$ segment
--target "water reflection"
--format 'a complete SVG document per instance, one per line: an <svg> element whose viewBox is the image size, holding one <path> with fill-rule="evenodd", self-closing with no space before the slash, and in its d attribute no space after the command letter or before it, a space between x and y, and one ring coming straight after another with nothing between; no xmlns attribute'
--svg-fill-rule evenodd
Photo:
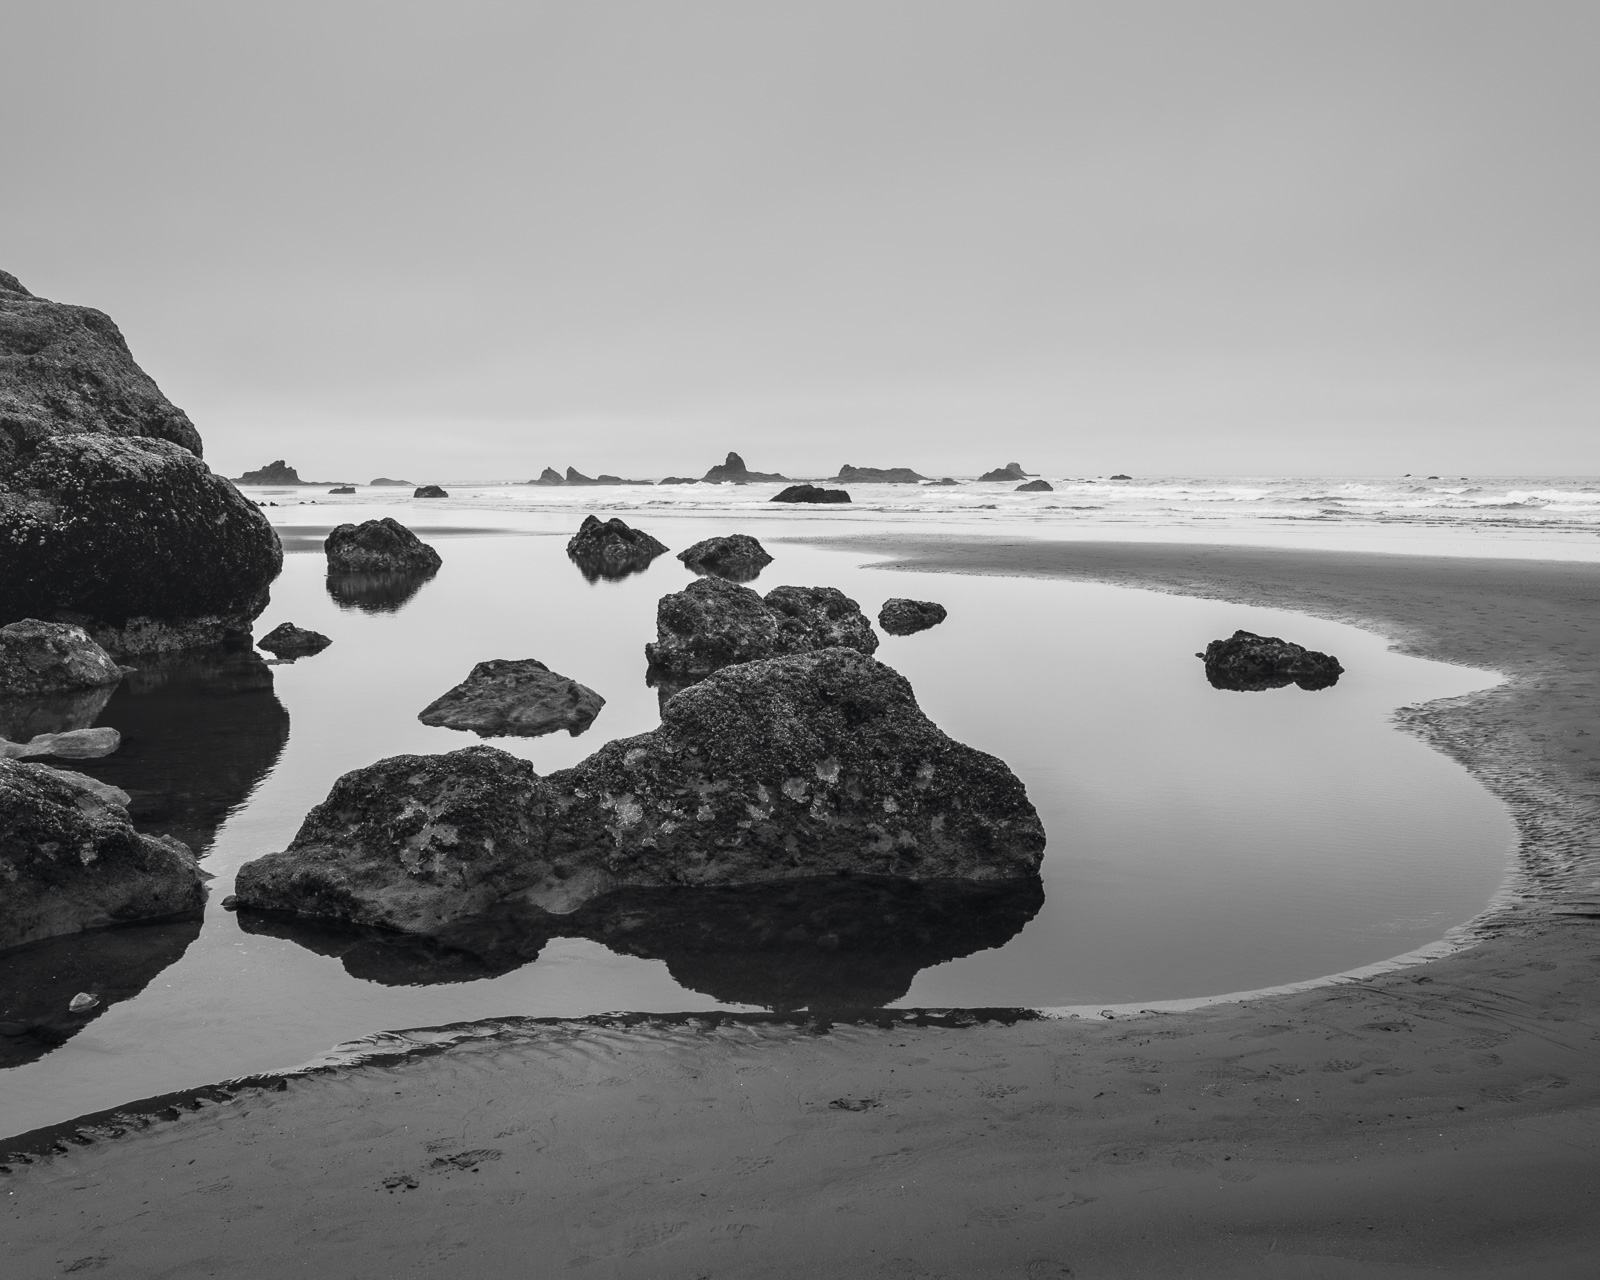
<svg viewBox="0 0 1600 1280"><path fill-rule="evenodd" d="M526 909L460 923L428 938L244 910L238 917L243 930L283 938L340 960L349 975L386 985L427 985L467 981L503 974L534 960L552 937L582 937L626 955L664 961L676 982L724 1002L760 1006L777 1011L882 1007L903 997L920 970L1007 943L1035 916L1045 900L1040 879L1001 884L923 883L867 878L831 878L773 884L712 888L627 889L607 895L564 917Z"/></svg>
<svg viewBox="0 0 1600 1280"><path fill-rule="evenodd" d="M178 961L199 934L202 924L198 915L193 919L101 930L48 939L0 954L0 1069L37 1060L67 1041L112 1006L138 995L162 972ZM96 995L101 1003L82 1013L69 1012L70 1001L81 991Z"/></svg>
<svg viewBox="0 0 1600 1280"><path fill-rule="evenodd" d="M628 557L593 555L568 552L568 558L580 571L585 579L592 584L601 580L610 581L620 581L634 574L644 572L661 552L641 551Z"/></svg>
<svg viewBox="0 0 1600 1280"><path fill-rule="evenodd" d="M1208 681L1213 688L1232 691L1262 691L1286 687L1292 684L1304 690L1315 691L1332 687L1338 683L1339 673L1292 675L1278 673L1268 674L1246 674L1231 672L1208 665L1205 670Z"/></svg>
<svg viewBox="0 0 1600 1280"><path fill-rule="evenodd" d="M371 572L328 573L325 582L327 594L341 609L355 609L367 613L394 613L402 608L434 577L434 573Z"/></svg>
<svg viewBox="0 0 1600 1280"><path fill-rule="evenodd" d="M40 734L63 732L91 727L118 686L106 685L97 688L47 695L38 695L0 700L0 737L16 742L25 742Z"/></svg>
<svg viewBox="0 0 1600 1280"><path fill-rule="evenodd" d="M75 762L73 767L123 789L131 796L130 815L138 829L155 835L172 835L201 855L209 849L222 822L275 765L289 736L289 715L274 693L272 669L253 651L241 651L142 659L140 668L127 676L106 704L99 723L119 729L123 742L115 755Z"/></svg>

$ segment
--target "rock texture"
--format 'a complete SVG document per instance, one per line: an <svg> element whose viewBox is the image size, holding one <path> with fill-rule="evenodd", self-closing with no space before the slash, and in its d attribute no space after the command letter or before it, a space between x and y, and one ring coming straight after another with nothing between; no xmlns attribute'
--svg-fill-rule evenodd
<svg viewBox="0 0 1600 1280"><path fill-rule="evenodd" d="M664 544L642 530L633 528L616 517L603 521L589 514L567 544L567 555L591 581L601 578L616 580L647 568L654 559L669 550Z"/></svg>
<svg viewBox="0 0 1600 1280"><path fill-rule="evenodd" d="M328 637L320 633L300 628L289 622L284 622L270 631L257 642L257 646L279 657L308 656L319 652L333 643Z"/></svg>
<svg viewBox="0 0 1600 1280"><path fill-rule="evenodd" d="M1242 691L1259 691L1294 684L1305 690L1318 690L1334 685L1344 669L1336 658L1275 637L1265 637L1239 629L1230 638L1211 641L1204 652L1196 655L1204 660L1207 679L1215 688Z"/></svg>
<svg viewBox="0 0 1600 1280"><path fill-rule="evenodd" d="M729 451L723 464L712 466L703 477L704 482L721 483L739 483L783 481L788 478L778 473L763 473L749 470L739 453Z"/></svg>
<svg viewBox="0 0 1600 1280"><path fill-rule="evenodd" d="M695 572L741 583L753 580L773 559L755 538L744 533L710 538L697 543L678 555L678 559Z"/></svg>
<svg viewBox="0 0 1600 1280"><path fill-rule="evenodd" d="M898 636L909 635L932 627L944 621L948 615L945 607L936 602L920 601L903 598L891 598L884 603L878 616L879 626L887 633Z"/></svg>
<svg viewBox="0 0 1600 1280"><path fill-rule="evenodd" d="M119 683L124 670L80 627L25 618L0 628L0 699L88 690Z"/></svg>
<svg viewBox="0 0 1600 1280"><path fill-rule="evenodd" d="M710 576L691 583L682 591L661 597L657 610L658 639L644 647L653 673L694 680L731 665L830 647L848 647L868 656L877 650L878 640L856 602L835 588L780 586L762 597L752 589Z"/></svg>
<svg viewBox="0 0 1600 1280"><path fill-rule="evenodd" d="M357 523L341 524L331 531L324 543L329 573L377 573L432 574L440 568L442 561L438 553L407 528L391 517Z"/></svg>
<svg viewBox="0 0 1600 1280"><path fill-rule="evenodd" d="M998 468L985 473L978 478L980 482L1020 481L1028 478L1028 473L1024 472L1020 464L1015 462L1007 463L1003 468Z"/></svg>
<svg viewBox="0 0 1600 1280"><path fill-rule="evenodd" d="M101 798L71 775L42 766L0 760L0 880L6 887L0 898L0 949L96 927L166 917L199 910L204 900L203 879L193 855L178 841L135 833L125 808Z"/></svg>
<svg viewBox="0 0 1600 1280"><path fill-rule="evenodd" d="M833 480L840 483L917 483L928 479L909 467L883 468L857 467L845 463Z"/></svg>
<svg viewBox="0 0 1600 1280"><path fill-rule="evenodd" d="M1015 492L1053 492L1053 486L1048 482L1042 479L1035 479L1016 486Z"/></svg>
<svg viewBox="0 0 1600 1280"><path fill-rule="evenodd" d="M343 776L307 818L289 848L244 865L237 881L238 904L430 934L509 907L567 915L597 896L623 887L722 886L850 875L984 882L1022 881L1037 875L1046 837L1021 783L1001 761L949 739L920 712L908 683L890 668L852 650L832 649L729 668L671 700L658 730L607 744L579 765L542 779L528 763L491 747L475 747L441 756L399 756Z"/></svg>
<svg viewBox="0 0 1600 1280"><path fill-rule="evenodd" d="M119 749L122 735L115 728L104 726L96 728L82 728L37 735L25 742L14 742L0 739L0 758L21 759L47 756L71 759L88 759L104 757ZM130 801L124 793L121 802L125 807Z"/></svg>
<svg viewBox="0 0 1600 1280"><path fill-rule="evenodd" d="M512 660L498 659L478 663L466 679L419 712L418 720L427 725L474 731L481 736L537 736L565 728L574 737L588 728L606 701L592 689L552 671L536 659Z"/></svg>
<svg viewBox="0 0 1600 1280"><path fill-rule="evenodd" d="M850 503L851 499L847 491L836 489L826 489L806 483L789 486L769 499L775 502L825 504Z"/></svg>
<svg viewBox="0 0 1600 1280"><path fill-rule="evenodd" d="M424 485L415 489L413 498L446 498L450 495L441 487L436 485Z"/></svg>
<svg viewBox="0 0 1600 1280"><path fill-rule="evenodd" d="M0 624L28 617L79 624L113 654L212 645L241 637L266 602L268 587L281 567L282 550L264 515L228 481L212 474L200 459L201 441L192 424L136 365L115 325L100 312L35 298L11 276L0 272L0 549Z"/></svg>

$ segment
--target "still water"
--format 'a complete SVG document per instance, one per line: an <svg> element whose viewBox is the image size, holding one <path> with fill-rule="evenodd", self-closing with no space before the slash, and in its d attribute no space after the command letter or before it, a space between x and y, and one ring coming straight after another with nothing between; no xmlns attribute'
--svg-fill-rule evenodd
<svg viewBox="0 0 1600 1280"><path fill-rule="evenodd" d="M201 847L213 882L205 920L61 939L0 957L0 1021L37 1023L38 1032L0 1039L0 1135L159 1092L296 1064L368 1032L493 1016L839 1005L1038 1006L1176 999L1296 982L1374 962L1430 942L1481 909L1500 883L1513 834L1506 810L1457 766L1387 723L1394 708L1485 688L1492 675L1397 655L1368 633L1305 616L1091 584L877 571L855 554L763 538L777 558L751 586L838 585L871 615L892 594L941 601L947 622L910 638L885 637L876 656L908 677L925 712L951 736L1003 758L1023 780L1049 834L1042 888L984 904L932 894L854 900L836 890L779 890L696 901L630 932L556 938L515 968L391 945L374 936L236 917L218 906L243 862L282 847L340 774L396 752L442 752L477 743L474 734L420 725L415 715L483 659L535 657L608 699L585 734L495 741L546 771L573 764L608 739L646 731L660 722L642 653L659 597L693 579L670 554L625 580L590 582L564 555L565 532L526 519L500 531L417 527L444 555L442 572L423 584L369 583L329 590L317 524L284 529L289 555L257 634L288 620L331 636L331 648L287 665L249 655L148 666L116 691L97 720L125 734L119 754L80 766L131 792L136 822ZM1330 690L1215 691L1194 653L1241 626L1337 654L1348 673ZM676 549L736 525L680 517L651 530ZM80 989L103 996L98 1016L67 1018L62 1011Z"/></svg>

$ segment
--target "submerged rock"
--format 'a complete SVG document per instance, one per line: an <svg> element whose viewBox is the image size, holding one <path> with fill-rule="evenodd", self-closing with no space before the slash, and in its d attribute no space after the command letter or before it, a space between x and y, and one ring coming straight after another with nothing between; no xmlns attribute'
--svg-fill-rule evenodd
<svg viewBox="0 0 1600 1280"><path fill-rule="evenodd" d="M633 528L618 518L603 521L589 514L567 544L567 554L591 582L601 578L617 580L647 568L654 559L669 550L664 544L642 530Z"/></svg>
<svg viewBox="0 0 1600 1280"><path fill-rule="evenodd" d="M284 622L257 641L257 646L279 657L290 656L305 656L317 653L332 643L328 637L317 632L300 628L289 622Z"/></svg>
<svg viewBox="0 0 1600 1280"><path fill-rule="evenodd" d="M1025 480L1028 476L1019 463L1011 462L1002 467L987 472L978 477L980 482L997 482Z"/></svg>
<svg viewBox="0 0 1600 1280"><path fill-rule="evenodd" d="M103 726L96 728L82 728L37 735L25 742L14 742L0 739L0 758L20 759L47 756L70 759L90 759L108 756L119 749L122 735L113 727ZM128 798L124 795L122 804L128 803Z"/></svg>
<svg viewBox="0 0 1600 1280"><path fill-rule="evenodd" d="M656 731L608 743L579 765L541 778L526 761L483 745L440 756L399 756L345 775L307 818L289 848L245 864L237 883L238 904L430 934L509 906L564 916L604 893L625 887L722 886L848 875L995 882L1031 879L1040 869L1045 833L1022 785L1002 761L947 738L918 708L909 684L895 671L851 649L832 649L729 667L671 700Z"/></svg>
<svg viewBox="0 0 1600 1280"><path fill-rule="evenodd" d="M691 583L682 591L662 597L657 608L658 639L644 647L653 674L695 679L730 665L835 646L846 646L867 655L875 653L879 641L856 603L835 588L776 587L763 598L752 589L710 576Z"/></svg>
<svg viewBox="0 0 1600 1280"><path fill-rule="evenodd" d="M7 699L88 690L120 683L124 671L82 628L68 624L47 622L29 618L0 627L0 698Z"/></svg>
<svg viewBox="0 0 1600 1280"><path fill-rule="evenodd" d="M448 498L449 494L441 486L429 484L416 488L413 494L414 498Z"/></svg>
<svg viewBox="0 0 1600 1280"><path fill-rule="evenodd" d="M329 573L382 573L431 574L439 569L443 561L435 549L424 543L410 530L391 517L357 523L340 524L331 531L324 543Z"/></svg>
<svg viewBox="0 0 1600 1280"><path fill-rule="evenodd" d="M573 737L587 729L604 705L606 700L590 688L556 673L535 659L478 662L467 679L434 701L417 716L426 725L474 731L483 736L537 736L566 728Z"/></svg>
<svg viewBox="0 0 1600 1280"><path fill-rule="evenodd" d="M676 557L695 572L741 583L753 580L774 559L753 536L741 534L705 538Z"/></svg>
<svg viewBox="0 0 1600 1280"><path fill-rule="evenodd" d="M884 468L856 467L845 463L833 479L840 483L896 483L901 484L922 482L929 479L908 467Z"/></svg>
<svg viewBox="0 0 1600 1280"><path fill-rule="evenodd" d="M1260 691L1294 684L1305 690L1317 690L1333 686L1345 670L1336 658L1275 637L1265 637L1239 629L1231 638L1211 641L1204 652L1196 655L1204 661L1207 678L1215 688L1239 691Z"/></svg>
<svg viewBox="0 0 1600 1280"><path fill-rule="evenodd" d="M1015 492L1053 492L1053 486L1048 482L1042 479L1035 479L1016 486Z"/></svg>
<svg viewBox="0 0 1600 1280"><path fill-rule="evenodd" d="M715 465L709 469L703 478L704 482L719 483L742 483L783 481L788 478L778 473L763 473L749 470L739 453L729 451L723 464Z"/></svg>
<svg viewBox="0 0 1600 1280"><path fill-rule="evenodd" d="M108 925L172 916L200 909L204 899L203 880L194 856L175 839L137 834L126 810L74 781L74 775L35 765L0 760L0 874L7 887L0 899L0 949Z"/></svg>
<svg viewBox="0 0 1600 1280"><path fill-rule="evenodd" d="M947 619L947 609L937 602L919 601L903 598L891 598L884 603L878 617L879 626L887 633L898 636L909 635L932 627Z"/></svg>
<svg viewBox="0 0 1600 1280"><path fill-rule="evenodd" d="M836 489L827 489L806 483L802 483L785 488L769 500L775 502L825 504L849 503L851 499L847 491Z"/></svg>

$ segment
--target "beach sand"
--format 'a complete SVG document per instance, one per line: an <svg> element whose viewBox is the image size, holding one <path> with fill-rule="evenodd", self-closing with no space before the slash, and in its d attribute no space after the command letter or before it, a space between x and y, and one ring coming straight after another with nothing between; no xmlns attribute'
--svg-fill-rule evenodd
<svg viewBox="0 0 1600 1280"><path fill-rule="evenodd" d="M0 1243L7 1278L102 1270L115 1276L540 1276L1229 1277L1594 1276L1600 1264L1600 566L1253 549L887 535L832 540L921 570L1079 577L1294 609L1367 626L1415 654L1505 672L1505 685L1400 714L1399 721L1460 761L1513 809L1521 843L1508 889L1469 931L1474 944L1439 960L1366 979L1180 1012L1071 1019L1013 1013L871 1014L826 1025L776 1017L629 1017L480 1024L445 1035L379 1038L371 1060L129 1108L121 1117L1 1145L37 1153L6 1164Z"/></svg>

